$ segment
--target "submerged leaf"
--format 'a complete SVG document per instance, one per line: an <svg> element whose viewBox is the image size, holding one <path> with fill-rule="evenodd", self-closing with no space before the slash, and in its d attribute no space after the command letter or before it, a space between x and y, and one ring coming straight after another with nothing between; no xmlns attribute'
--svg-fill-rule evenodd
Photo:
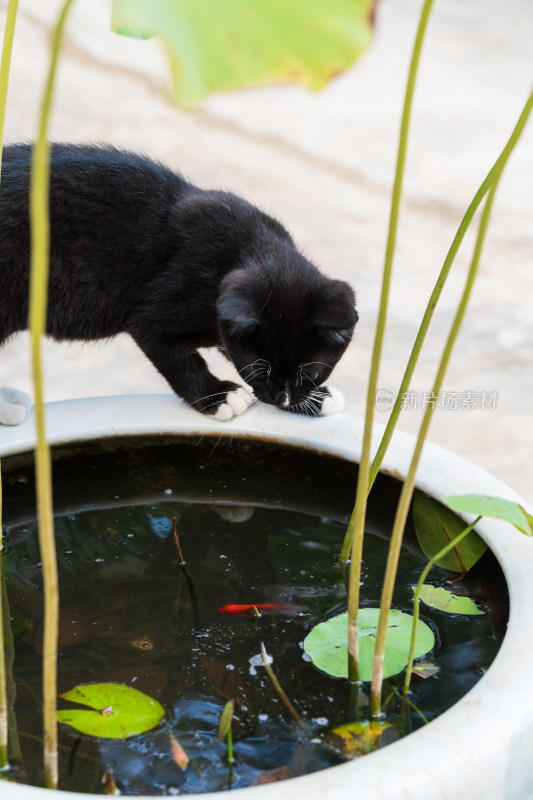
<svg viewBox="0 0 533 800"><path fill-rule="evenodd" d="M310 657L317 668L334 677L348 677L347 611L313 627L304 641L304 650ZM407 664L411 634L413 625L413 616L394 609L390 611L382 676L386 678L401 672ZM360 608L358 624L359 632L359 665L361 681L371 681L375 642L375 637L379 615L379 608ZM434 633L423 621L418 621L414 658L419 658L434 647Z"/></svg>
<svg viewBox="0 0 533 800"><path fill-rule="evenodd" d="M335 728L324 736L324 744L331 750L348 758L355 758L369 753L398 739L400 735L395 726L390 722L383 720L372 720L368 721L354 722Z"/></svg>
<svg viewBox="0 0 533 800"><path fill-rule="evenodd" d="M519 503L502 498L484 495L468 494L467 495L451 496L443 499L446 504L455 511L462 513L469 513L478 516L486 516L496 518L510 523L522 533L528 536L533 536L533 518Z"/></svg>
<svg viewBox="0 0 533 800"><path fill-rule="evenodd" d="M172 77L174 100L193 104L213 92L277 83L297 83L315 90L322 88L332 77L349 67L370 43L372 33L371 16L376 0L331 0L326 4L319 0L256 0L201 0L112 0L112 29L117 33L138 38L148 38L159 33L169 58Z"/></svg>
<svg viewBox="0 0 533 800"><path fill-rule="evenodd" d="M428 584L423 584L420 593L420 599L427 605L435 609L449 613L455 614L472 615L483 615L485 612L476 606L476 604L468 597L455 594L444 587L439 587ZM415 589L415 585L411 588Z"/></svg>
<svg viewBox="0 0 533 800"><path fill-rule="evenodd" d="M412 672L420 677L420 678L425 679L437 676L440 671L440 667L434 661L428 661L422 660L414 663Z"/></svg>
<svg viewBox="0 0 533 800"><path fill-rule="evenodd" d="M431 559L465 529L466 525L455 513L435 500L416 490L413 502L413 518L418 541L425 555ZM453 571L461 573L469 571L487 549L487 545L473 530L455 547L437 562L438 566Z"/></svg>
<svg viewBox="0 0 533 800"><path fill-rule="evenodd" d="M152 698L133 688L121 684L109 683L96 683L78 686L59 696L63 699L87 706L93 710L83 710L77 709L57 711L57 720L72 727L81 732L93 736L117 739L122 739L142 733L156 726L164 715L164 707Z"/></svg>

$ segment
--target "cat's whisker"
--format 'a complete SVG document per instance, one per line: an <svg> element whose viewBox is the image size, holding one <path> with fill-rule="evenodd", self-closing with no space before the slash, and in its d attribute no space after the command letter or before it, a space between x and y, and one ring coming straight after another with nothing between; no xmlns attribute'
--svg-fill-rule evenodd
<svg viewBox="0 0 533 800"><path fill-rule="evenodd" d="M312 410L312 416L321 416L322 400L326 395L323 392L315 391L307 398L308 408Z"/></svg>
<svg viewBox="0 0 533 800"><path fill-rule="evenodd" d="M242 375L245 370L254 368L254 369L262 371L270 371L270 365L268 361L264 359L257 359L254 361L237 371Z"/></svg>
<svg viewBox="0 0 533 800"><path fill-rule="evenodd" d="M252 368L256 362L252 362L252 363L246 365L237 371L238 373L242 375L243 372L248 369Z"/></svg>
<svg viewBox="0 0 533 800"><path fill-rule="evenodd" d="M209 416L214 416L210 414L208 412L209 409L217 407L218 409L218 406L222 405L222 402L218 401L213 402L201 409L201 412L206 414ZM227 393L223 393L221 394L225 394Z"/></svg>
<svg viewBox="0 0 533 800"><path fill-rule="evenodd" d="M210 453L208 458L211 458L215 450L220 443L224 435L222 433L215 443Z"/></svg>
<svg viewBox="0 0 533 800"><path fill-rule="evenodd" d="M242 376L247 382L255 378L259 377L263 374L267 374L264 368L257 368L255 371L250 374L246 376Z"/></svg>
<svg viewBox="0 0 533 800"><path fill-rule="evenodd" d="M189 403L190 406L194 406L195 404L200 403L211 398L227 394L227 391L223 391L221 392L213 393L213 394L205 396L202 397ZM213 405L215 404L210 404Z"/></svg>

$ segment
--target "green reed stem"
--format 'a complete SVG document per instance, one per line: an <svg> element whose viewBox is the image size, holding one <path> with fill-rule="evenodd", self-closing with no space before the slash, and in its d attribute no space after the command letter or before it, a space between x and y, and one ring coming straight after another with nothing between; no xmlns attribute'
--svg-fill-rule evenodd
<svg viewBox="0 0 533 800"><path fill-rule="evenodd" d="M435 555L430 560L422 572L419 578L414 592L413 609L413 625L409 650L408 661L404 683L404 694L407 695L410 685L412 674L416 637L416 633L419 617L419 610L420 592L427 576L430 571L447 553L453 549L470 533L480 520L482 516L478 516L471 525L467 526L463 531L456 536Z"/></svg>
<svg viewBox="0 0 533 800"><path fill-rule="evenodd" d="M1 173L7 95L15 28L18 6L18 0L9 0L7 14L0 67L0 177ZM8 710L5 655L5 644L3 626L2 590L0 586L0 771L8 768ZM3 509L3 503L1 473L1 461L0 464L0 576L3 581L3 533L2 529Z"/></svg>
<svg viewBox="0 0 533 800"><path fill-rule="evenodd" d="M427 718L416 704L406 695L401 694L395 687L392 692L403 701L401 702L407 704L411 708L412 708L422 721L424 725L430 724ZM412 726L413 725L409 724L410 732L412 732Z"/></svg>
<svg viewBox="0 0 533 800"><path fill-rule="evenodd" d="M1 158L3 143L8 85L15 28L18 6L18 0L9 0L3 44L2 55L0 66L0 175L1 173Z"/></svg>
<svg viewBox="0 0 533 800"><path fill-rule="evenodd" d="M401 123L396 169L393 187L388 236L383 273L380 303L367 394L364 432L355 503L341 551L340 558L341 562L346 562L351 552L351 564L348 597L348 667L349 679L353 682L359 681L358 625L357 620L360 592L361 567L369 476L373 416L381 355L383 344L401 197L411 112L418 66L424 37L434 0L425 0L420 17L410 64Z"/></svg>
<svg viewBox="0 0 533 800"><path fill-rule="evenodd" d="M227 755L229 765L233 765L234 761L233 743L231 722L226 733L227 746L228 750Z"/></svg>
<svg viewBox="0 0 533 800"><path fill-rule="evenodd" d="M371 465L370 470L368 492L370 492L377 475L390 442L402 409L402 400L409 387L420 353L436 307L459 248L481 202L487 193L504 158L505 149L500 155L480 186L468 208L458 228L430 297L411 352L399 390L383 435Z"/></svg>
<svg viewBox="0 0 533 800"><path fill-rule="evenodd" d="M377 629L370 700L370 714L377 717L380 713L384 652L389 613L405 524L414 488L415 477L423 446L431 420L435 404L430 402L425 410L410 466L401 492L391 536L380 606L380 615ZM523 130L533 107L533 91L527 101L503 153L503 157L494 175L493 182L488 194L482 214L474 251L465 286L440 362L432 391L432 397L437 398L440 392L452 351L464 317L477 271L495 194L505 165Z"/></svg>
<svg viewBox="0 0 533 800"><path fill-rule="evenodd" d="M261 642L260 647L260 651L264 667L266 672L281 700L291 715L303 731L309 736L311 732L308 726L303 720L293 705L283 689L270 665L264 644Z"/></svg>
<svg viewBox="0 0 533 800"><path fill-rule="evenodd" d="M4 582L3 555L3 546L1 542L1 532L0 534L0 772L8 768L8 708L7 691L6 658L4 632L3 594L1 582ZM1 517L0 519L0 530L1 528Z"/></svg>
<svg viewBox="0 0 533 800"><path fill-rule="evenodd" d="M46 440L41 349L41 339L46 329L49 261L49 162L50 148L47 135L60 48L66 18L73 0L65 0L53 32L50 63L40 111L37 136L33 151L30 191L31 259L29 325L31 334L32 366L35 400L35 417L37 440L35 457L39 540L42 560L45 603L43 658L43 712L45 784L47 788L57 788L58 777L56 704L57 686L57 632L59 603L56 553L55 548L53 519L50 450Z"/></svg>

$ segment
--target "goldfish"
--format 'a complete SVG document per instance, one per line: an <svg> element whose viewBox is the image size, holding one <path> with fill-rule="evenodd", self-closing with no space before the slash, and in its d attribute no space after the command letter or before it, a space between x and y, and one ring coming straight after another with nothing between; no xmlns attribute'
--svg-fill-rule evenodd
<svg viewBox="0 0 533 800"><path fill-rule="evenodd" d="M227 604L218 608L218 612L241 616L249 616L254 608L261 612L262 611L269 613L279 614L289 616L295 616L299 614L302 608L296 605L275 603L248 603L246 604Z"/></svg>

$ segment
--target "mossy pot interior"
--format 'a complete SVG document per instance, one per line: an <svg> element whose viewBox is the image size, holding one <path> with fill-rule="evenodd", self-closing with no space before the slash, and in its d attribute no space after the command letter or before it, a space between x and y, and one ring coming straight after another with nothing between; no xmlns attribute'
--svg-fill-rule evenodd
<svg viewBox="0 0 533 800"><path fill-rule="evenodd" d="M503 523L484 519L478 528L503 568L510 590L510 617L508 630L501 649L486 675L464 698L427 727L365 758L270 786L241 789L238 796L261 792L264 797L291 798L306 793L313 797L352 798L354 785L367 797L383 798L406 797L467 797L518 798L528 796L533 789L530 753L533 742L533 689L529 666L533 655L531 609L533 598L533 543ZM49 442L58 445L104 437L141 435L222 436L290 446L358 462L363 423L343 415L317 420L298 417L267 407L258 407L230 423L217 423L180 404L173 396L139 396L84 400L50 404L47 409ZM427 444L419 474L418 487L439 500L448 495L469 492L492 494L525 502L492 476L442 449ZM396 434L385 460L383 470L399 479L405 474L414 443L411 436ZM2 430L0 456L27 452L35 444L32 418L22 426ZM45 790L17 784L2 784L2 796L9 800L38 800ZM62 796L76 798L81 796L62 791Z"/></svg>

